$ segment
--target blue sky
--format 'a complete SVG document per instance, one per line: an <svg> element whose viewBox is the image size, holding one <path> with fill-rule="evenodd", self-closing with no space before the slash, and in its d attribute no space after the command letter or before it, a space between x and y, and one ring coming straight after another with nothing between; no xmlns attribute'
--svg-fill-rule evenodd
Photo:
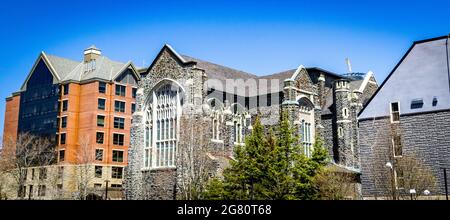
<svg viewBox="0 0 450 220"><path fill-rule="evenodd" d="M427 0L422 2L416 1L309 1L235 1L231 0L187 1L112 1L50 1L46 0L36 1L5 0L0 5L0 80L2 86L0 90L0 133L3 129L5 98L20 87L40 52L81 60L83 49L93 44L102 49L103 54L114 60L125 62L131 60L138 66L148 66L164 43L168 43L181 53L259 75L274 73L295 68L300 65L309 66L316 66L339 73L346 72L345 58L350 58L354 71L365 72L371 70L375 72L377 80L381 83L411 45L413 41L450 34L450 1Z"/></svg>

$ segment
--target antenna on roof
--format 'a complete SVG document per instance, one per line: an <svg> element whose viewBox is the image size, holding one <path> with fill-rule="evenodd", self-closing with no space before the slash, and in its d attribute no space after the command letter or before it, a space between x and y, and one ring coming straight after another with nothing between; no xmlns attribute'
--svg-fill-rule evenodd
<svg viewBox="0 0 450 220"><path fill-rule="evenodd" d="M346 62L348 69L348 73L352 73L352 70L351 63L349 58L346 58Z"/></svg>

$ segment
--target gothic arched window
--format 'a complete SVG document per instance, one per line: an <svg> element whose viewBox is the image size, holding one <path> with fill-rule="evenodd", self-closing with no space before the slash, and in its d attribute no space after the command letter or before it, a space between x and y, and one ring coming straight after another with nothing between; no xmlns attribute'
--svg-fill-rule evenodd
<svg viewBox="0 0 450 220"><path fill-rule="evenodd" d="M181 100L180 96L181 92L180 87L170 84L165 84L158 87L149 94L149 98L147 104L145 124L144 168L154 168L175 167L177 143L178 122L181 112Z"/></svg>

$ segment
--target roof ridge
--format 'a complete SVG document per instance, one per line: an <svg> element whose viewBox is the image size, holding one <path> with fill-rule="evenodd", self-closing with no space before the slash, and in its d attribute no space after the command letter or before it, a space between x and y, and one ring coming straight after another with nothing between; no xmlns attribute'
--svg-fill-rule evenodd
<svg viewBox="0 0 450 220"><path fill-rule="evenodd" d="M180 56L186 59L187 58L188 58L193 61L197 62L201 62L206 63L220 67L239 72L244 73L244 74L256 77L258 77L258 75L234 68L230 67L215 63L211 61L208 61L197 58L187 55L181 54Z"/></svg>

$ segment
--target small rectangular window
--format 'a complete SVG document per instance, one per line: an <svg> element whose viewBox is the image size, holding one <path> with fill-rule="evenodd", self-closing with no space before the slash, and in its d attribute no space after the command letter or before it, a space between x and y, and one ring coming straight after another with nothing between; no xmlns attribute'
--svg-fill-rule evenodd
<svg viewBox="0 0 450 220"><path fill-rule="evenodd" d="M40 197L44 197L46 194L46 186L44 185L39 185L38 190L38 196Z"/></svg>
<svg viewBox="0 0 450 220"><path fill-rule="evenodd" d="M111 184L111 188L122 188L122 185L120 184Z"/></svg>
<svg viewBox="0 0 450 220"><path fill-rule="evenodd" d="M95 166L95 177L98 178L102 178L102 173L103 167L101 166Z"/></svg>
<svg viewBox="0 0 450 220"><path fill-rule="evenodd" d="M126 95L126 86L120 85L116 85L115 95L120 96L121 96L125 97Z"/></svg>
<svg viewBox="0 0 450 220"><path fill-rule="evenodd" d="M391 122L399 122L400 118L399 103L397 102L393 102L395 103L391 103Z"/></svg>
<svg viewBox="0 0 450 220"><path fill-rule="evenodd" d="M68 95L69 91L69 84L65 84L67 85L63 85L63 95Z"/></svg>
<svg viewBox="0 0 450 220"><path fill-rule="evenodd" d="M438 102L438 101L437 97L433 97L432 105L433 107L437 106Z"/></svg>
<svg viewBox="0 0 450 220"><path fill-rule="evenodd" d="M62 145L66 144L66 133L61 133L60 136L60 145Z"/></svg>
<svg viewBox="0 0 450 220"><path fill-rule="evenodd" d="M122 179L123 175L123 167L112 167L112 176L110 176L114 179Z"/></svg>
<svg viewBox="0 0 450 220"><path fill-rule="evenodd" d="M125 124L125 120L124 118L114 117L114 128L119 129L124 129Z"/></svg>
<svg viewBox="0 0 450 220"><path fill-rule="evenodd" d="M400 168L396 168L395 173L396 181L396 185L397 189L403 189L405 185L404 178L404 174L402 169Z"/></svg>
<svg viewBox="0 0 450 220"><path fill-rule="evenodd" d="M64 172L64 168L65 167L61 166L59 167L58 168L58 179L63 179Z"/></svg>
<svg viewBox="0 0 450 220"><path fill-rule="evenodd" d="M65 150L60 150L59 153L59 161L61 162L65 160Z"/></svg>
<svg viewBox="0 0 450 220"><path fill-rule="evenodd" d="M121 151L113 150L112 161L115 162L123 162L123 151Z"/></svg>
<svg viewBox="0 0 450 220"><path fill-rule="evenodd" d="M66 117L62 117L61 120L61 128L66 128L67 126L67 117L65 116Z"/></svg>
<svg viewBox="0 0 450 220"><path fill-rule="evenodd" d="M104 99L98 99L98 109L101 110L105 110L105 106L106 100Z"/></svg>
<svg viewBox="0 0 450 220"><path fill-rule="evenodd" d="M68 110L68 100L63 100L62 103L62 110L63 112Z"/></svg>
<svg viewBox="0 0 450 220"><path fill-rule="evenodd" d="M124 134L115 134L117 133L113 134L113 144L116 145L123 146L124 144Z"/></svg>
<svg viewBox="0 0 450 220"><path fill-rule="evenodd" d="M106 93L106 83L104 82L99 82L99 93Z"/></svg>
<svg viewBox="0 0 450 220"><path fill-rule="evenodd" d="M267 94L267 106L271 106L272 100L271 98L273 97L271 95L273 94Z"/></svg>
<svg viewBox="0 0 450 220"><path fill-rule="evenodd" d="M133 103L131 105L131 113L133 114L136 110L136 105L137 104Z"/></svg>
<svg viewBox="0 0 450 220"><path fill-rule="evenodd" d="M96 149L95 152L95 160L98 161L103 161L103 149Z"/></svg>
<svg viewBox="0 0 450 220"><path fill-rule="evenodd" d="M43 180L47 179L47 169L45 168L39 168L39 180Z"/></svg>
<svg viewBox="0 0 450 220"><path fill-rule="evenodd" d="M97 132L96 135L96 143L99 144L103 144L104 142L104 133L102 132Z"/></svg>
<svg viewBox="0 0 450 220"><path fill-rule="evenodd" d="M105 125L105 116L101 115L97 115L97 126L100 127L104 127Z"/></svg>
<svg viewBox="0 0 450 220"><path fill-rule="evenodd" d="M418 109L423 107L424 103L422 99L414 99L416 100L412 100L411 105L411 109Z"/></svg>
<svg viewBox="0 0 450 220"><path fill-rule="evenodd" d="M119 101L115 101L115 110L116 112L120 112L124 113L125 111L125 102Z"/></svg>
<svg viewBox="0 0 450 220"><path fill-rule="evenodd" d="M137 92L137 88L132 88L132 98L136 98Z"/></svg>

